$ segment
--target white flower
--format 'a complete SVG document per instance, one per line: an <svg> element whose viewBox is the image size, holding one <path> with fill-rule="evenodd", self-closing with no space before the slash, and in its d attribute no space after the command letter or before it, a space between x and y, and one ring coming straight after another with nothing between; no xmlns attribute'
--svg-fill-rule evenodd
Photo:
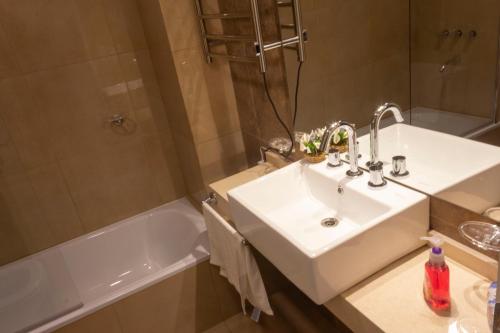
<svg viewBox="0 0 500 333"><path fill-rule="evenodd" d="M304 133L300 140L300 149L301 151L305 151L306 150L306 146L305 145L309 142L310 138L310 135L306 133Z"/></svg>
<svg viewBox="0 0 500 333"><path fill-rule="evenodd" d="M338 144L341 140L341 138L338 132L337 131L334 135L333 140L334 144Z"/></svg>

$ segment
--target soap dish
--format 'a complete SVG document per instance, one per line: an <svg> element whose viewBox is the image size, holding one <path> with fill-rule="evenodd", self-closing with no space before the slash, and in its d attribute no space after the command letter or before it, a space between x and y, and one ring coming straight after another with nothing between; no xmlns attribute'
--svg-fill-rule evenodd
<svg viewBox="0 0 500 333"><path fill-rule="evenodd" d="M493 207L488 209L482 214L487 217L488 217L497 222L500 222L500 207Z"/></svg>

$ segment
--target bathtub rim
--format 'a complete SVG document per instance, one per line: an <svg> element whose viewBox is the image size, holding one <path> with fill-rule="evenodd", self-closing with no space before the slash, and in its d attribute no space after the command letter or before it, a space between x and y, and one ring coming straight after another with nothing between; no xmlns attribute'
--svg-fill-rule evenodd
<svg viewBox="0 0 500 333"><path fill-rule="evenodd" d="M209 255L202 258L196 258L192 260L180 260L170 266L160 270L149 276L133 282L122 289L91 302L85 303L80 308L29 331L29 333L45 333L52 332L92 314L110 305L144 290L173 276L197 265L209 260Z"/></svg>
<svg viewBox="0 0 500 333"><path fill-rule="evenodd" d="M175 275L206 261L208 261L210 257L207 232L203 222L204 230L200 231L200 236L204 235L205 241L198 246L203 245L203 251L193 251L199 247L193 247L192 252L187 256L181 258L172 264L128 284L122 288L91 301L83 302L83 306L66 314L27 331L30 333L42 333L51 332L96 312L127 297L144 290ZM182 197L127 218L115 222L111 224L40 251L1 266L0 269L18 264L19 262L32 260L38 256L54 251L58 251L64 256L64 247L82 241L92 238L132 223L137 222L139 218L152 214L156 211L160 211L168 206L173 206L176 204L182 204L186 206L188 210L183 212L189 220L195 212L197 220L204 221L203 215L187 197ZM73 283L77 289L78 293L80 293L72 276ZM198 222L191 220L193 224ZM71 275L69 268L67 272Z"/></svg>

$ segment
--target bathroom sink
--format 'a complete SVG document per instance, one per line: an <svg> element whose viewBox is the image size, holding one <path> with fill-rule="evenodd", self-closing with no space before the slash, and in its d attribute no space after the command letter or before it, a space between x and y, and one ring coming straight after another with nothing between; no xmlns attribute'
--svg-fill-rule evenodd
<svg viewBox="0 0 500 333"><path fill-rule="evenodd" d="M313 165L299 161L228 192L231 214L236 227L251 244L269 260L289 279L317 304L322 304L393 261L422 245L419 237L427 233L429 222L429 202L426 196L394 183L389 183L383 188L373 189L367 185L369 177L367 173L357 178L351 178L345 175L348 165L336 168L329 167L325 162Z"/></svg>
<svg viewBox="0 0 500 333"><path fill-rule="evenodd" d="M498 182L500 175L500 148L490 145L439 132L403 124L395 124L380 130L379 135L379 158L384 164L384 175L388 178L424 193L450 201L460 206L481 214L486 209L500 203L500 186L488 186ZM409 176L395 177L391 175L392 159L394 155L406 155ZM368 134L358 138L362 157L359 162L360 167L364 167L370 156L370 139Z"/></svg>

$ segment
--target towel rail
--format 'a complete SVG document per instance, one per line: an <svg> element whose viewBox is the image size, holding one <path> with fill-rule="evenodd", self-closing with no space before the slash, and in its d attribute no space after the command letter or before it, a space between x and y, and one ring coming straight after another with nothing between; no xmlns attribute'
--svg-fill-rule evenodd
<svg viewBox="0 0 500 333"><path fill-rule="evenodd" d="M215 14L203 14L202 13L201 18L206 20L213 19L234 19L251 18L251 15L247 13L217 13Z"/></svg>
<svg viewBox="0 0 500 333"><path fill-rule="evenodd" d="M251 62L258 62L261 72L266 72L267 68L265 52L279 48L297 51L298 61L305 62L305 48L304 44L307 40L307 32L303 29L302 24L300 4L300 0L276 0L277 7L289 7L292 9L293 23L280 24L280 29L295 30L295 36L275 42L265 44L263 38L259 9L258 0L250 0L250 13L228 13L230 12L208 14L203 12L202 0L194 0L198 17L204 52L207 63L212 63L214 58L222 58L230 61ZM239 35L211 34L207 32L206 20L221 19L245 19L251 17L254 28L254 35ZM253 43L255 47L255 60L251 60L252 57L229 54L221 54L212 52L210 47L221 42L230 42Z"/></svg>
<svg viewBox="0 0 500 333"><path fill-rule="evenodd" d="M207 198L203 200L202 199L202 203L205 203L211 206L215 204L217 204L217 197L215 193L213 192L209 192ZM235 229L235 230L241 237L242 238L241 243L246 246L250 245L249 244L247 240ZM229 223L227 220L226 223Z"/></svg>
<svg viewBox="0 0 500 333"><path fill-rule="evenodd" d="M237 35L225 35L219 34L221 35L215 34L207 34L206 37L209 40L229 41L234 41L249 42L253 42L254 39L253 36Z"/></svg>
<svg viewBox="0 0 500 333"><path fill-rule="evenodd" d="M211 52L210 54L209 52L209 56L213 58L221 58L229 60L229 61L246 62L252 63L253 62L257 62L258 59L254 57L251 57L237 56L229 54L225 54L215 53Z"/></svg>
<svg viewBox="0 0 500 333"><path fill-rule="evenodd" d="M277 1L277 6L282 7L288 7L292 6L292 1Z"/></svg>

